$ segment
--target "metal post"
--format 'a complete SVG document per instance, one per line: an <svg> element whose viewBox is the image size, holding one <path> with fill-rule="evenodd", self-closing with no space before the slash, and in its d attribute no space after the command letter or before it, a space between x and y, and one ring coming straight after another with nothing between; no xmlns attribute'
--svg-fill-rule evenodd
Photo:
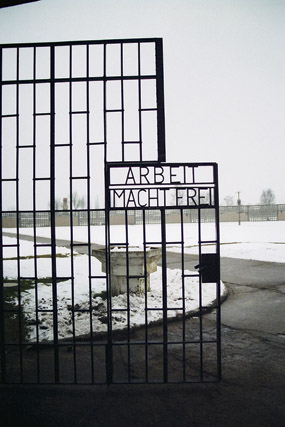
<svg viewBox="0 0 285 427"><path fill-rule="evenodd" d="M218 166L216 163L214 166L214 176L215 190L214 188L215 193L214 198L215 196L215 212L216 234L216 239L217 243L216 245L217 261L218 265L217 268L217 280L216 287L217 285L216 296L217 303L216 316L217 338L217 373L218 379L220 382L222 373L221 368L221 312L220 289L220 234L219 211L219 197L218 174Z"/></svg>
<svg viewBox="0 0 285 427"><path fill-rule="evenodd" d="M6 363L5 344L4 313L4 293L3 260L3 246L2 223L2 85L0 85L0 181L1 179L0 186L0 239L1 250L0 255L0 273L1 277L0 290L0 336L1 358L1 382L4 383L6 382ZM2 83L2 49L0 49L0 80Z"/></svg>
<svg viewBox="0 0 285 427"><path fill-rule="evenodd" d="M240 197L240 193L238 190L238 197L237 201L238 207L238 225L241 225L241 202Z"/></svg>
<svg viewBox="0 0 285 427"><path fill-rule="evenodd" d="M158 133L158 161L162 162L166 161L165 144L165 126L164 103L164 94L163 71L163 48L162 39L156 39L156 66L157 84L156 89L157 87L157 105L158 127L157 131Z"/></svg>
<svg viewBox="0 0 285 427"><path fill-rule="evenodd" d="M168 382L168 330L167 307L167 264L166 255L167 257L166 250L166 227L165 210L163 207L161 210L161 236L162 242L161 240L162 248L162 283L163 315L163 362L164 382Z"/></svg>
<svg viewBox="0 0 285 427"><path fill-rule="evenodd" d="M50 94L50 166L50 203L51 225L51 248L52 270L52 286L53 308L53 321L54 343L54 351L55 383L59 382L59 359L58 336L58 325L57 302L57 287L56 256L56 242L55 219L55 47L51 45L50 58L50 73L51 77Z"/></svg>

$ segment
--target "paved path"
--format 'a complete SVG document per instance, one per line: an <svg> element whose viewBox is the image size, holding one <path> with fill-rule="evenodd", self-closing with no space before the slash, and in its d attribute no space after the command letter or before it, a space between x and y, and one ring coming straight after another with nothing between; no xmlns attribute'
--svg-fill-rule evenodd
<svg viewBox="0 0 285 427"><path fill-rule="evenodd" d="M280 427L285 425L285 339L284 310L285 264L222 258L221 263L221 275L229 290L229 296L222 306L222 381L218 384L182 385L159 385L125 386L113 385L109 387L79 386L24 386L20 387L6 386L0 387L0 397L1 419L6 421L3 426L18 426L25 425L41 427L72 426L92 427L122 426L189 427L195 426L252 427ZM204 318L205 326L214 325L214 313L208 313ZM168 257L173 268L178 265L179 257L176 253ZM191 268L198 261L187 255L187 267ZM179 324L172 323L171 334L179 333Z"/></svg>
<svg viewBox="0 0 285 427"><path fill-rule="evenodd" d="M285 322L284 318L285 310L285 263L271 263L259 261L231 258L221 258L221 278L227 286L231 295L222 307L222 322L224 326L250 331L259 336L285 345ZM197 262L197 258L186 254L187 269L188 268L193 270ZM174 268L179 261L179 255L171 254L171 264ZM213 314L206 317L213 318Z"/></svg>

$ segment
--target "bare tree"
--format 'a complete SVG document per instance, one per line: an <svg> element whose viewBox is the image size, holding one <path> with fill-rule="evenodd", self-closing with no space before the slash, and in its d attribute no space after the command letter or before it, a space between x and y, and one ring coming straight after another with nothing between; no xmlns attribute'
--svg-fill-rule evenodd
<svg viewBox="0 0 285 427"><path fill-rule="evenodd" d="M55 198L54 205L55 210L59 210L63 209L63 204L62 200L58 197L59 198ZM51 209L51 202L49 202L48 205L49 209Z"/></svg>
<svg viewBox="0 0 285 427"><path fill-rule="evenodd" d="M83 210L86 206L86 202L84 196L80 197L78 193L76 191L72 193L72 209L76 210L82 208ZM55 201L54 206L55 204L55 210L65 210L70 208L70 197L68 198L64 198L61 200L60 198L56 198ZM50 209L51 205L49 202L49 207Z"/></svg>
<svg viewBox="0 0 285 427"><path fill-rule="evenodd" d="M228 206L234 206L234 200L232 196L226 196L224 199L224 201L227 207Z"/></svg>
<svg viewBox="0 0 285 427"><path fill-rule="evenodd" d="M80 197L77 192L73 192L72 195L72 209L80 209L80 208L84 209L86 205L84 196Z"/></svg>
<svg viewBox="0 0 285 427"><path fill-rule="evenodd" d="M100 206L99 199L98 195L96 195L95 202L95 209L99 209Z"/></svg>
<svg viewBox="0 0 285 427"><path fill-rule="evenodd" d="M270 205L275 203L275 195L271 188L264 190L263 190L261 195L260 198L260 204L263 205Z"/></svg>

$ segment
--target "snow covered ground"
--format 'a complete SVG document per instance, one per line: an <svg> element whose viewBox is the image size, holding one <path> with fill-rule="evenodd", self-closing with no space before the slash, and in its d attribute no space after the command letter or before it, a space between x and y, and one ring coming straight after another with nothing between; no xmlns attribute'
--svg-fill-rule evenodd
<svg viewBox="0 0 285 427"><path fill-rule="evenodd" d="M276 221L272 222L243 222L240 226L236 223L220 223L221 256L238 258L259 260L271 262L285 262L285 221ZM184 224L184 231L185 253L197 253L197 224ZM142 226L139 225L129 226L129 241L132 246L140 245L142 241ZM181 232L179 224L167 224L166 237L168 242L173 242L181 239ZM105 231L104 226L95 226L91 228L91 238L92 242L104 245ZM150 224L146 226L147 240L156 241L161 241L159 224ZM116 225L112 227L111 239L115 242L118 242L125 238L125 231L123 226ZM214 224L210 223L205 223L201 225L202 231L202 237L204 240L214 238ZM87 227L74 227L74 240L85 242L87 241ZM70 236L70 231L68 227L58 227L56 231L57 238L69 240ZM50 232L49 228L38 228L37 232L39 236L50 237ZM33 229L24 228L20 231L24 234L33 235ZM167 250L181 250L170 243Z"/></svg>
<svg viewBox="0 0 285 427"><path fill-rule="evenodd" d="M58 304L59 338L65 338L73 334L80 335L88 333L92 324L93 332L106 331L106 298L104 294L106 283L104 277L89 280L89 268L93 276L103 276L100 262L92 256L89 265L89 257L75 252L72 258L69 248L57 247L57 275L60 279L57 286ZM21 293L21 300L28 326L28 340L34 340L37 332L36 324L38 319L39 341L53 339L53 317L51 312L40 312L37 320L35 313L36 303L40 310L52 310L51 261L49 247L38 248L36 264L34 257L34 247L32 242L21 240L20 249L20 277L40 277L36 288L34 282ZM221 256L279 262L285 262L285 222L267 222L265 223L244 223L240 226L230 223L221 223ZM168 307L174 309L169 311L169 316L176 316L182 313L182 284L181 271L167 269ZM159 320L162 316L162 291L161 270L158 266L157 272L151 274L151 290L147 295L147 308L159 308L148 312L148 322ZM4 252L4 276L7 281L6 286L14 286L18 275L16 247L5 247ZM199 283L197 277L186 277L185 282L185 311L188 312L199 308ZM130 295L130 327L145 323L145 295ZM113 308L126 310L114 312L112 324L114 329L126 328L127 323L127 299L125 294L112 298ZM197 224L186 224L184 231L185 253L197 253ZM168 224L167 232L168 251L181 251L179 245L172 243L180 239L181 228L176 224ZM216 287L212 284L202 284L202 306L208 306L216 297ZM129 241L133 246L141 244L142 226L130 226ZM104 244L104 226L92 227L91 239L93 243ZM152 224L147 226L147 240L160 242L160 226ZM214 224L204 223L202 227L203 240L214 238ZM87 231L86 227L74 227L74 240L86 242ZM125 231L123 226L112 226L112 242L121 241ZM69 240L69 227L60 227L56 230L57 238ZM38 236L49 237L49 228L37 228ZM16 238L4 237L6 244L16 244ZM33 229L21 229L22 234L33 234ZM67 278L73 276L74 292L72 292L72 280ZM184 271L190 275L196 273ZM13 301L17 305L17 296ZM222 294L225 289L222 283Z"/></svg>

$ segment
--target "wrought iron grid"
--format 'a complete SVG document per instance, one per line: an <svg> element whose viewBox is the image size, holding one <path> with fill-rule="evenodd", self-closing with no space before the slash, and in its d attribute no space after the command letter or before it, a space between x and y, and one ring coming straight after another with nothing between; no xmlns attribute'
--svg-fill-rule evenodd
<svg viewBox="0 0 285 427"><path fill-rule="evenodd" d="M106 171L106 193L107 249L106 257L109 267L109 273L112 271L112 249L121 247L126 253L125 267L126 271L127 301L125 308L116 309L112 295L112 274L108 275L108 312L109 316L108 331L109 382L130 383L143 382L152 383L163 382L176 383L215 382L221 379L220 282L219 216L218 169L215 163L157 163L140 162L139 165L131 162L126 167L120 163L108 163ZM214 330L209 334L203 323L203 313L208 310L204 303L203 287L207 285L203 279L203 274L200 270L195 273L188 271L185 250L185 241L186 227L189 222L190 212L196 212L198 217L195 243L197 247L196 259L203 271L203 259L212 245L211 256L215 256L216 277L209 280L215 288L216 298L212 307L216 312L216 319ZM134 177L134 173L122 173L117 183L113 182L111 176L114 170L148 169L153 167L162 170L169 168L191 168L191 185L185 181L185 173L181 183L165 183L148 180L143 174L144 184ZM161 249L161 262L162 278L161 282L162 294L161 304L157 307L152 307L147 288L147 250L152 247ZM180 267L181 275L181 305L169 306L168 292L172 289L168 284L169 264L167 251L174 247L179 247L181 251ZM131 320L132 310L130 281L138 278L144 280L144 302L145 320L142 333L138 337L134 334ZM131 249L129 215L132 211L139 217L138 221L142 227L140 244L143 249L144 267L141 275L132 275L130 263ZM195 314L186 311L186 281L192 278L198 279L198 290L197 329L192 325L192 336L187 325L187 319ZM125 229L124 238L119 241L112 238L110 215L118 210L125 209ZM113 353L117 346L125 348L126 369L125 376L117 377L114 371ZM113 337L112 323L118 312L127 314L127 329L124 340L116 340L116 330ZM151 379L149 361L152 349L161 347L161 372L155 380ZM199 195L197 199L181 200L178 204L165 196L165 192L174 190L177 194L188 189L192 191L197 188ZM163 315L161 320L162 334L149 337L151 328L149 319L150 313L161 311ZM155 240L152 232L148 231L147 215L149 211L156 212L160 226L160 238ZM155 198L149 197L143 208L139 202L139 192L147 189L162 190L163 197L154 201L155 207L152 203ZM167 238L168 229L172 224L166 213L176 211L176 221L180 227L180 232L175 241ZM204 237L206 233L200 217L209 211L214 220L212 227L212 240ZM176 312L181 322L182 336L172 335L169 326L171 322L171 312ZM138 191L137 198L132 197L121 202L122 195L117 195L118 207L112 193L119 189L123 191ZM195 169L210 171L210 179L195 179ZM201 191L209 190L210 200L199 201ZM212 360L211 368L207 363L205 353L211 354ZM174 355L181 361L181 365L172 364ZM144 368L139 369L133 364L138 364ZM193 365L189 368L192 358L197 360L192 360ZM131 183L127 185L129 176Z"/></svg>
<svg viewBox="0 0 285 427"><path fill-rule="evenodd" d="M104 179L109 162L115 161L124 164L147 161L165 162L165 144L162 39L127 40L0 45L0 128L1 148L0 225L1 253L0 268L1 280L0 293L1 383L86 383L139 382L193 382L192 376L187 374L187 346L199 347L198 373L194 381L205 381L203 348L208 344L215 346L216 361L214 378L220 379L219 290L217 286L217 327L214 332L215 338L208 342L203 336L201 275L197 273L200 294L198 340L186 341L186 307L179 308L182 312L183 334L182 341L168 339L167 276L167 249L170 244L166 237L168 207L147 209L123 209L126 237L130 232L130 215L132 210L142 224L144 253L148 244L159 245L162 250L163 301L159 310L163 311L163 340L152 338L147 316L151 309L146 302L144 339L135 338L132 342L129 282L133 277L127 272L127 310L120 310L127 315L126 339L112 329L112 317L115 312L110 293L109 273L95 274L92 265L92 223L107 224L105 237L106 259L110 261L110 252L113 242L109 238L112 210L103 205L94 206L94 199L107 188ZM107 335L95 334L94 307L93 295L99 279L105 281L107 296ZM82 309L76 302L76 252L86 253L88 258L86 280L89 306ZM70 280L70 337L63 340L59 335L61 317L59 296L61 283ZM62 277L58 246L63 244L56 233L63 217L69 228L70 252L69 274ZM51 305L46 307L40 301L42 279L40 269L41 252L46 249L50 255L51 283ZM26 276L23 272L21 228L25 225L32 227L33 259L33 274ZM27 339L26 322L22 308L26 282L33 283L34 312L32 341ZM10 250L14 254L16 270L14 304L7 304L8 289L4 264ZM182 377L170 379L169 370L170 346L181 346L183 356ZM148 211L155 212L161 231L161 242L148 240L146 236ZM162 347L162 375L151 377L150 351ZM132 352L143 347L144 361L144 373L134 377ZM188 209L178 206L182 238L177 242L182 248L181 268L184 273L184 227ZM6 240L2 225L11 212L14 216L13 228L17 239L11 243ZM125 352L126 377L116 378L116 369L119 359L115 352ZM42 326L43 316L49 317L54 339L45 341ZM81 219L87 226L85 242L76 241L76 226ZM72 198L77 188L85 194L86 207L73 205ZM89 325L88 337L78 333L77 327L80 316L86 317ZM204 243L201 237L201 212L208 210L199 207L192 210L198 213L199 256ZM40 238L37 228L44 217L50 233L47 238ZM69 196L69 205L64 207L56 203L63 194ZM215 212L215 226L218 227L217 199L211 211ZM142 354L138 354L135 359L141 363ZM218 228L215 243L218 252ZM122 243L128 249L128 237ZM182 274L183 282L188 276ZM118 59L113 63L113 55Z"/></svg>

